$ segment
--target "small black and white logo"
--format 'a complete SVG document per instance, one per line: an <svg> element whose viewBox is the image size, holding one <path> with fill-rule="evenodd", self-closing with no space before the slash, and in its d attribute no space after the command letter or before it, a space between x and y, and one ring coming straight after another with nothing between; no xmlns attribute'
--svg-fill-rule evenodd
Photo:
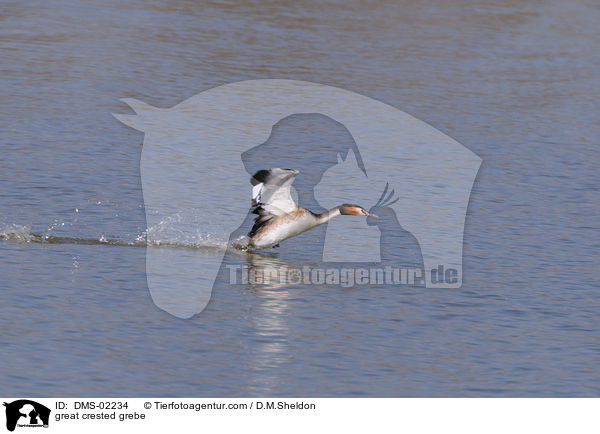
<svg viewBox="0 0 600 434"><path fill-rule="evenodd" d="M51 410L43 405L31 400L22 399L3 404L6 408L6 426L9 431L14 431L16 427L48 427L50 414Z"/></svg>

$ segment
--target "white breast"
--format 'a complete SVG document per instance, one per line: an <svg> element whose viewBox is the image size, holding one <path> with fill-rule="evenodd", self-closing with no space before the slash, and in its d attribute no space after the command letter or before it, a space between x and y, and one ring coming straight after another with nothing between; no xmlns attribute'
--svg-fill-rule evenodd
<svg viewBox="0 0 600 434"><path fill-rule="evenodd" d="M268 230L263 231L257 236L252 239L252 244L257 248L266 248L271 247L286 239L290 238L306 231L318 225L315 218L312 214L308 213L293 219L286 215L276 217L274 221L269 225Z"/></svg>

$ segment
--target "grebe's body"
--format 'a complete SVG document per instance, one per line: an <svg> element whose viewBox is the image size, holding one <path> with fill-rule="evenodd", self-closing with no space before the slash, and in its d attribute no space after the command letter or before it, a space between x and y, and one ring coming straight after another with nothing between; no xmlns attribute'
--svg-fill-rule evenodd
<svg viewBox="0 0 600 434"><path fill-rule="evenodd" d="M273 168L269 170L261 170L254 175L251 180L253 186L253 213L258 214L252 229L248 235L249 239L248 248L263 249L277 246L282 241L295 236L324 223L339 215L362 215L376 217L357 205L345 204L333 208L321 214L316 214L304 208L297 207L291 196L290 189L295 178L299 172L292 169Z"/></svg>

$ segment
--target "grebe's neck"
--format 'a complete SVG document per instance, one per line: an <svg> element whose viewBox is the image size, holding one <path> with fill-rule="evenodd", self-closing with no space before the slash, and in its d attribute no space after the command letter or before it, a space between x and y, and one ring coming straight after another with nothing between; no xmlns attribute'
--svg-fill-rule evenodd
<svg viewBox="0 0 600 434"><path fill-rule="evenodd" d="M341 215L340 208L340 206L337 206L333 208L320 214L316 215L318 225L328 222L328 221L337 216Z"/></svg>

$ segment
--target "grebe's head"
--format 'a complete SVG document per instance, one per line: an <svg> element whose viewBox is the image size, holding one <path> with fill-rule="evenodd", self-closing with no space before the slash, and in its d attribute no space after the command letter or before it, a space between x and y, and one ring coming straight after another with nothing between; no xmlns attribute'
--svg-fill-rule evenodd
<svg viewBox="0 0 600 434"><path fill-rule="evenodd" d="M356 215L360 216L363 215L365 216L378 218L375 214L371 214L363 208L357 205L349 204L344 204L339 207L339 209L341 214L344 215Z"/></svg>

